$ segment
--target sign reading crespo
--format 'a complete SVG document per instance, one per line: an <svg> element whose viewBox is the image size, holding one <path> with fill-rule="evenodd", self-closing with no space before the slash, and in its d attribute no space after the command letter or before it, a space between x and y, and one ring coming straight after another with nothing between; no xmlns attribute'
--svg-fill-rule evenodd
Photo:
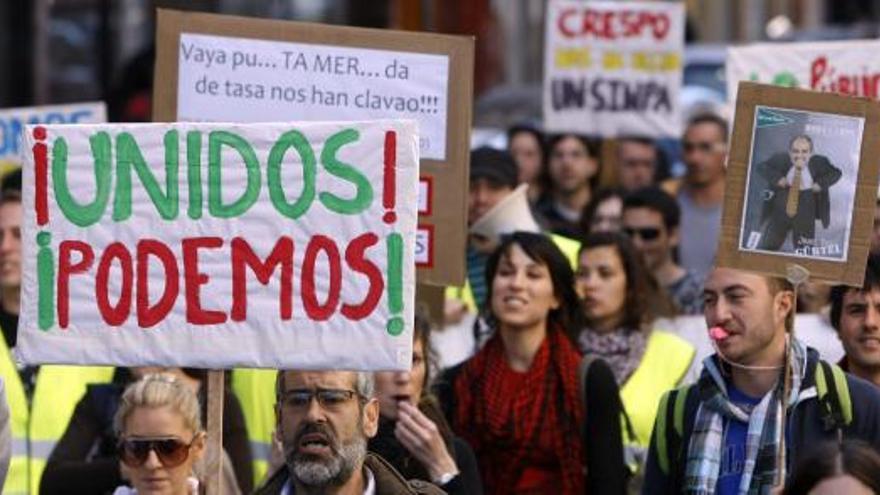
<svg viewBox="0 0 880 495"><path fill-rule="evenodd" d="M27 363L192 366L218 369L239 366L280 368L409 369L414 276L413 249L417 215L418 139L414 121L374 121L349 123L92 125L88 126L28 126L26 137L29 153L24 175L24 205L28 206L23 225L24 275L19 353Z"/></svg>

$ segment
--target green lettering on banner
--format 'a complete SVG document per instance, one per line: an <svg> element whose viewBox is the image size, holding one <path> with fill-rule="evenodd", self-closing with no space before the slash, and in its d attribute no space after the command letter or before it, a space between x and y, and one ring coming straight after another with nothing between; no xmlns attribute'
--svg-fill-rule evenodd
<svg viewBox="0 0 880 495"><path fill-rule="evenodd" d="M54 324L55 309L54 292L55 279L54 262L54 257L50 246L51 240L51 233L43 231L38 233L36 239L39 247L37 257L38 291L38 324L40 329L45 331L51 328Z"/></svg>
<svg viewBox="0 0 880 495"><path fill-rule="evenodd" d="M315 197L316 161L312 148L303 134L297 131L289 131L280 136L270 151L267 167L267 179L270 198L277 211L288 218L296 219L308 211ZM287 202L281 178L281 167L286 151L292 147L296 150L302 163L303 173L302 181L303 187L299 198L291 204Z"/></svg>
<svg viewBox="0 0 880 495"><path fill-rule="evenodd" d="M201 133L198 131L191 131L187 133L187 170L189 190L188 201L188 216L194 220L200 219L202 215L202 198L201 175Z"/></svg>
<svg viewBox="0 0 880 495"><path fill-rule="evenodd" d="M178 134L176 130L170 130L164 136L166 188L167 193L163 194L157 180L147 164L134 137L130 133L124 132L119 134L116 139L116 170L117 182L114 203L113 219L118 222L127 220L131 217L132 201L132 185L131 172L133 167L151 200L163 220L172 220L177 217L179 210L179 197L178 174L179 169L178 148Z"/></svg>
<svg viewBox="0 0 880 495"><path fill-rule="evenodd" d="M322 204L331 211L341 214L350 215L361 213L369 207L373 199L373 189L368 179L355 168L337 159L336 154L342 146L357 141L360 136L356 129L345 129L328 138L321 153L321 162L326 170L333 175L353 183L356 189L355 197L351 199L345 199L329 192L323 192L318 195Z"/></svg>
<svg viewBox="0 0 880 495"><path fill-rule="evenodd" d="M403 237L398 233L392 233L387 238L387 277L388 303L392 318L387 322L386 330L390 335L395 336L400 335L404 329L404 319L399 315L403 310Z"/></svg>
<svg viewBox="0 0 880 495"><path fill-rule="evenodd" d="M225 131L213 131L209 134L208 197L209 211L211 215L220 218L233 218L241 215L257 201L259 194L261 182L260 166L252 146L243 138L231 132ZM245 192L234 202L230 204L223 204L221 191L222 181L221 167L222 163L222 148L224 144L236 150L244 161L247 173L247 186Z"/></svg>
<svg viewBox="0 0 880 495"><path fill-rule="evenodd" d="M79 227L87 227L99 221L105 210L109 200L111 184L111 140L107 132L99 132L89 138L94 164L94 172L96 188L95 198L91 203L80 204L72 197L67 179L67 160L68 150L66 141L62 138L57 138L53 144L52 159L52 174L53 186L57 204L66 218Z"/></svg>

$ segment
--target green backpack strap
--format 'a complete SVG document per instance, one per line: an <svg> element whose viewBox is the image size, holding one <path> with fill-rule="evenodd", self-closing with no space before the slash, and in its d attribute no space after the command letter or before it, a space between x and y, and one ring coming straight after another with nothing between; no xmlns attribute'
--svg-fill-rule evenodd
<svg viewBox="0 0 880 495"><path fill-rule="evenodd" d="M656 453L659 467L665 475L670 475L670 459L677 459L680 453L684 431L684 417L687 398L694 384L688 384L672 390L663 395L659 406L655 425Z"/></svg>
<svg viewBox="0 0 880 495"><path fill-rule="evenodd" d="M820 406L822 423L825 430L841 429L851 423L853 418L852 403L845 374L839 366L820 360L815 371L815 379L817 391L817 396Z"/></svg>

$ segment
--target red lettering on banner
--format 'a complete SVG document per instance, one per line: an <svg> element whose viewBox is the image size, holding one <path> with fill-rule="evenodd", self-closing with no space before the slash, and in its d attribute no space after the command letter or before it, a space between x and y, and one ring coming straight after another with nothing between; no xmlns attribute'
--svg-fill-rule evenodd
<svg viewBox="0 0 880 495"><path fill-rule="evenodd" d="M867 97L873 99L880 97L880 72L870 72L863 66L861 73L840 73L829 62L828 57L823 55L813 60L810 65L810 89L825 92L837 93L846 95Z"/></svg>
<svg viewBox="0 0 880 495"><path fill-rule="evenodd" d="M384 289L384 281L380 270L377 265L365 257L365 251L378 242L378 236L373 233L366 233L352 240L346 250L345 257L347 265L354 271L365 275L369 281L369 288L362 302L356 305L344 303L341 309L341 313L350 320L356 321L364 318L373 312L380 300Z"/></svg>
<svg viewBox="0 0 880 495"><path fill-rule="evenodd" d="M94 260L94 254L91 246L86 243L81 241L68 240L62 241L59 245L59 253L57 287L58 300L57 301L59 326L63 329L68 327L69 322L69 279L72 274L80 274L86 272L90 267ZM71 254L75 251L81 255L81 260L76 263L71 263Z"/></svg>
<svg viewBox="0 0 880 495"><path fill-rule="evenodd" d="M340 299L341 280L341 264L339 250L335 243L331 238L321 235L316 235L310 241L307 247L303 261L301 286L304 309L309 318L316 321L323 321L328 319L335 311ZM315 267L318 255L321 251L325 252L329 267L327 278L329 284L326 299L323 305L318 302L315 284Z"/></svg>
<svg viewBox="0 0 880 495"><path fill-rule="evenodd" d="M247 281L245 269L249 267L263 285L268 284L276 267L280 264L281 270L280 293L279 298L280 314L281 320L290 320L292 316L292 280L293 272L294 240L288 237L281 237L276 243L272 251L264 262L256 255L247 241L241 238L236 238L231 241L232 255L232 289L233 301L230 318L234 321L245 321L247 316Z"/></svg>
<svg viewBox="0 0 880 495"><path fill-rule="evenodd" d="M95 293L97 305L103 319L109 326L121 326L126 320L131 310L132 294L133 264L131 256L126 246L118 241L107 246L102 255L98 266L95 283ZM109 301L109 289L110 269L114 260L118 260L121 270L121 290L119 298L115 306Z"/></svg>
<svg viewBox="0 0 880 495"><path fill-rule="evenodd" d="M225 323L227 316L223 311L206 310L202 308L200 296L200 287L208 282L210 277L206 274L199 271L198 250L202 248L213 249L223 247L223 240L219 237L201 237L199 238L187 238L182 241L182 248L184 268L186 306L186 314L187 322L191 324L205 325Z"/></svg>
<svg viewBox="0 0 880 495"><path fill-rule="evenodd" d="M667 13L663 12L637 11L629 9L619 10L608 10L600 11L586 7L582 9L569 8L561 11L557 19L557 29L565 38L575 38L580 37L610 40L637 38L647 35L658 41L664 40L669 34L672 22Z"/></svg>
<svg viewBox="0 0 880 495"><path fill-rule="evenodd" d="M164 319L173 307L179 293L179 271L175 255L168 246L158 240L146 239L137 243L137 279L136 306L138 323L141 328L148 328L154 326ZM149 259L151 255L157 258L163 266L165 277L165 283L162 295L154 305L150 307L149 296Z"/></svg>

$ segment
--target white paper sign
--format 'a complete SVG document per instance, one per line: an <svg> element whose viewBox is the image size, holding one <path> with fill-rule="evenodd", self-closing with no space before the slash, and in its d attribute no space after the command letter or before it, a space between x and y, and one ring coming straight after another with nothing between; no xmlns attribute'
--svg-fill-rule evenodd
<svg viewBox="0 0 880 495"><path fill-rule="evenodd" d="M546 19L544 98L544 125L550 132L574 132L612 138L627 135L654 137L679 136L681 127L678 97L682 79L682 58L684 39L684 8L682 3L668 2L589 2L566 0L554 0L549 3Z"/></svg>
<svg viewBox="0 0 880 495"><path fill-rule="evenodd" d="M180 37L177 111L178 121L251 122L335 120L365 120L385 118L401 118L418 120L420 128L420 153L422 158L444 160L446 156L448 57L442 55L405 52L182 33Z"/></svg>
<svg viewBox="0 0 880 495"><path fill-rule="evenodd" d="M729 99L734 102L739 81L750 81L769 84L878 99L880 95L880 60L877 56L880 51L880 41L873 40L810 43L762 43L727 49L726 77Z"/></svg>
<svg viewBox="0 0 880 495"><path fill-rule="evenodd" d="M11 161L20 166L22 132L26 125L45 124L100 123L106 122L106 111L104 102L89 102L76 104L13 108L0 110L0 162Z"/></svg>
<svg viewBox="0 0 880 495"><path fill-rule="evenodd" d="M415 121L246 124L160 124L45 126L26 128L27 163L24 169L23 276L18 352L25 362L134 366L151 365L214 368L249 367L325 369L409 369L415 270L413 256L417 213L418 147Z"/></svg>

